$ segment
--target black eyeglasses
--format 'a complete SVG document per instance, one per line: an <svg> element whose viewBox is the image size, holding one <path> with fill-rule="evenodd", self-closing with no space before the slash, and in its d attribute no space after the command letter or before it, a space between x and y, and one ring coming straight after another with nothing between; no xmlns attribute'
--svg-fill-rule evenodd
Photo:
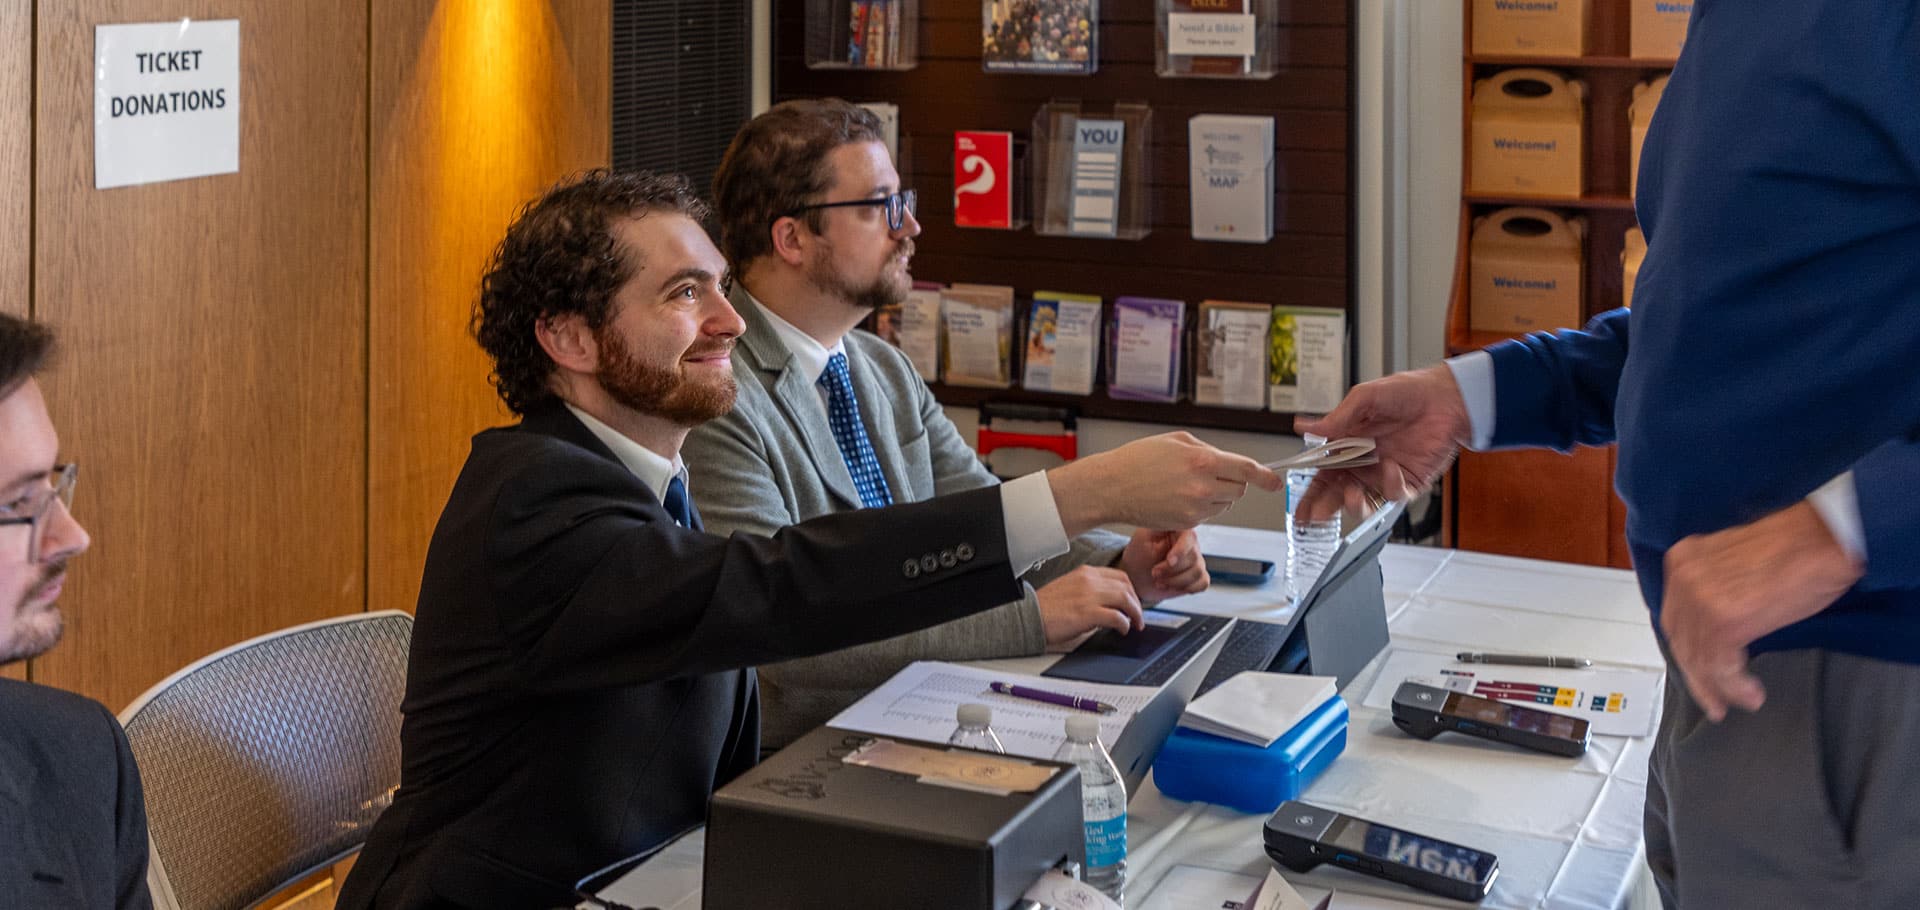
<svg viewBox="0 0 1920 910"><path fill-rule="evenodd" d="M55 467L48 484L35 488L12 502L0 504L0 526L29 525L28 546L28 563L38 563L42 544L53 504L57 501L66 509L70 511L78 470L76 464L68 463Z"/></svg>
<svg viewBox="0 0 1920 910"><path fill-rule="evenodd" d="M907 214L917 214L917 195L915 190L904 189L883 197L835 202L819 203L800 206L782 217L792 217L808 211L831 208L881 206L885 209L886 221L890 231L902 230Z"/></svg>

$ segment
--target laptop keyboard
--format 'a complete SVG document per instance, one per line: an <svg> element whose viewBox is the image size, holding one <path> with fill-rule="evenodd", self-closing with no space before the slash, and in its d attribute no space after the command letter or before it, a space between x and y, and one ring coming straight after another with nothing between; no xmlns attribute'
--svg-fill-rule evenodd
<svg viewBox="0 0 1920 910"><path fill-rule="evenodd" d="M1250 670L1265 671L1283 647L1289 631L1288 626L1242 619L1234 625L1225 644L1195 692L1196 698L1240 672Z"/></svg>

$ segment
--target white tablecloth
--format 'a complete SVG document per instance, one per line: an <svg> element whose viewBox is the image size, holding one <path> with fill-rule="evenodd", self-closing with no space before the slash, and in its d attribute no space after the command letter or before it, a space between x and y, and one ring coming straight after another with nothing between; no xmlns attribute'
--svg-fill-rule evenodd
<svg viewBox="0 0 1920 910"><path fill-rule="evenodd" d="M1352 713L1346 751L1301 797L1310 802L1494 852L1502 871L1485 908L1609 908L1646 905L1653 896L1643 875L1641 813L1650 738L1594 736L1586 756L1577 760L1532 753L1457 735L1419 742L1398 731L1386 711L1360 706L1380 667L1378 658L1343 691ZM1660 670L1664 667L1634 578L1630 572L1435 549L1389 545L1381 557L1392 646L1439 652L1474 650L1569 654L1592 658L1599 665ZM1148 779L1130 803L1129 904L1145 898L1169 869L1182 863L1260 876L1270 867L1260 839L1265 817L1164 798ZM1225 587L1168 604L1175 609L1267 618L1286 616L1278 581L1257 589ZM1206 553L1284 559L1284 537L1274 532L1208 526L1200 531ZM1324 866L1309 874L1288 876L1309 885L1423 901L1417 891ZM1437 907L1462 905L1434 897Z"/></svg>

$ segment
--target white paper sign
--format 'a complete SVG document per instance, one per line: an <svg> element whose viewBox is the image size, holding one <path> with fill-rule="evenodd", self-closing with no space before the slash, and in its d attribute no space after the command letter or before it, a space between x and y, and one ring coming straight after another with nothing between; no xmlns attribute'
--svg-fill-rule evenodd
<svg viewBox="0 0 1920 910"><path fill-rule="evenodd" d="M1168 13L1168 53L1184 55L1236 55L1250 57L1256 53L1256 17L1252 14L1216 14Z"/></svg>
<svg viewBox="0 0 1920 910"><path fill-rule="evenodd" d="M182 20L175 22L95 26L95 187L99 189L237 172L239 168L239 20Z"/></svg>

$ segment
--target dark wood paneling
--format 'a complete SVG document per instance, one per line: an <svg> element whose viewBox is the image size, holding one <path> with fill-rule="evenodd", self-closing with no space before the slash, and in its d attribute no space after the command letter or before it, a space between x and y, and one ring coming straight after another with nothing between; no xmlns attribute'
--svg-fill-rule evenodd
<svg viewBox="0 0 1920 910"><path fill-rule="evenodd" d="M980 0L921 0L920 66L903 72L809 70L803 60L804 2L776 0L774 98L827 96L895 102L900 106L905 180L919 190L922 234L914 264L915 277L944 282L1011 284L1022 295L1041 289L1097 294L1109 300L1129 293L1187 300L1234 299L1351 309L1351 5L1337 0L1282 0L1275 46L1279 71L1267 80L1164 79L1155 74L1153 5L1132 0L1106 0L1101 4L1100 67L1092 76L986 74L980 67ZM1039 236L1031 231L963 230L952 225L952 136L956 130L1008 130L1025 140L1039 107L1054 98L1079 98L1097 113L1116 101L1146 101L1153 109L1151 157L1152 234L1138 241ZM1267 115L1275 118L1275 237L1264 245L1197 241L1189 236L1187 124L1198 113ZM1287 430L1288 416L1181 405L1160 405L1015 391L989 397L1079 404L1091 416L1246 429ZM989 395L978 390L936 388L943 400L967 406Z"/></svg>
<svg viewBox="0 0 1920 910"><path fill-rule="evenodd" d="M94 549L75 567L65 602L69 639L31 667L33 679L94 696L115 708L190 661L238 640L311 619L362 610L365 602L366 6L317 0L44 0L37 9L34 312L60 329L64 351L48 382L49 402L66 450L86 468L78 515L93 533ZM95 24L178 20L183 17L241 19L239 173L102 191L93 189L93 61Z"/></svg>
<svg viewBox="0 0 1920 910"><path fill-rule="evenodd" d="M469 436L487 426L511 422L487 381L488 363L466 329L487 258L520 206L564 175L610 161L610 15L605 3L592 0L519 0L487 4L381 0L373 5L371 160L371 360L368 565L370 609L413 609L430 533L467 453Z"/></svg>

